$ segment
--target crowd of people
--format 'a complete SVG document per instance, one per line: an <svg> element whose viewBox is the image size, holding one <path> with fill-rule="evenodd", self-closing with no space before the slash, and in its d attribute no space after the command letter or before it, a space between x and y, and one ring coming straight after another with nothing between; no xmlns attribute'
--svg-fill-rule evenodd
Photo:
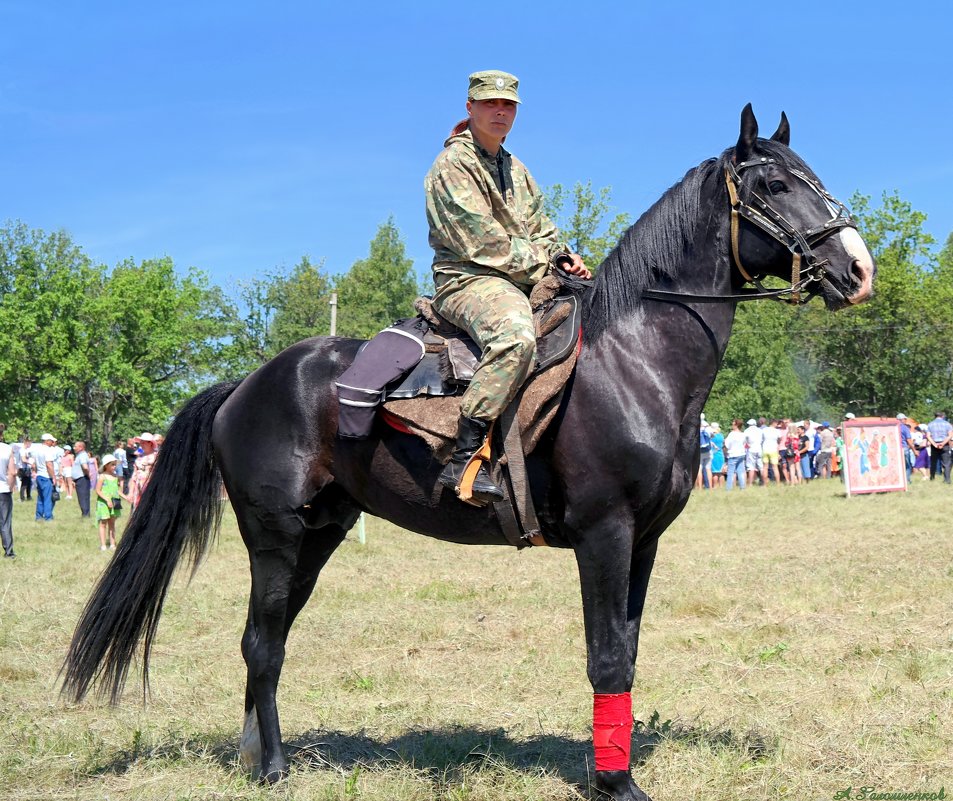
<svg viewBox="0 0 953 801"><path fill-rule="evenodd" d="M133 508L139 501L149 480L164 437L147 432L116 442L113 450L99 457L90 453L84 440L61 446L54 435L44 432L36 443L26 434L16 443L7 443L4 438L5 426L0 423L0 531L5 558L15 558L12 528L13 494L18 493L21 502L33 502L35 495L35 520L41 523L53 520L56 505L63 500L71 501L75 498L82 518L95 518L98 523L101 551L114 550L116 544L115 525L122 512L123 500Z"/></svg>
<svg viewBox="0 0 953 801"><path fill-rule="evenodd" d="M708 422L702 414L700 433L700 464L695 487L707 489L723 486L729 490L737 485L739 489L755 484L783 483L792 486L819 478L842 477L846 461L845 444L842 429L826 421L754 418L746 420L734 419L726 435L718 422ZM896 415L900 429L901 446L908 483L916 472L924 481L942 473L945 483L951 483L951 442L953 427L946 419L945 413L938 411L930 424L918 424L902 413ZM847 419L854 419L854 414L846 414Z"/></svg>

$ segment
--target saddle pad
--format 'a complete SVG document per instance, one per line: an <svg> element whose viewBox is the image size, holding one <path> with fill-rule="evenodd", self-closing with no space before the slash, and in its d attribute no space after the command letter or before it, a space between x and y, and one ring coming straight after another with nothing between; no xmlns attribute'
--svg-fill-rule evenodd
<svg viewBox="0 0 953 801"><path fill-rule="evenodd" d="M479 364L482 354L477 345L466 335L458 331L454 334L441 337L438 341L446 343L446 350L442 353L428 352L415 368L402 377L399 384L386 388L384 400L415 398L420 395L441 396L460 394L471 379ZM582 313L581 306L576 296L563 296L550 301L535 314L537 333L537 356L533 374L541 373L568 356L576 348Z"/></svg>
<svg viewBox="0 0 953 801"><path fill-rule="evenodd" d="M400 430L418 435L427 442L438 461L446 464L454 445L460 412L460 396L432 397L421 396L408 399L388 399L383 404L381 414L385 422ZM543 433L557 412L565 384L573 371L581 344L581 332L577 332L577 345L568 357L545 370L532 376L526 383L520 397L518 420L524 452L528 454L536 447Z"/></svg>
<svg viewBox="0 0 953 801"><path fill-rule="evenodd" d="M369 435L377 407L383 397L385 385L403 376L422 360L425 354L424 336L427 330L426 323L417 317L398 322L381 332L362 347L357 358L335 383L339 404L338 436L361 439Z"/></svg>

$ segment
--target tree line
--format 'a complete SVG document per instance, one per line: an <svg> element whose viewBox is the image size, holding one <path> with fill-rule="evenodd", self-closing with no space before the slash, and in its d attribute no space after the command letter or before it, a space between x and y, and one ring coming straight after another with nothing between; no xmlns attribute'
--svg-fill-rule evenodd
<svg viewBox="0 0 953 801"><path fill-rule="evenodd" d="M365 256L339 275L305 255L290 269L273 269L226 292L199 269L178 270L170 258L124 261L112 267L94 263L65 232L46 233L15 222L0 230L0 419L14 432L50 430L65 439L83 438L97 447L132 432L162 426L185 399L213 381L242 377L289 345L307 337L330 333L330 293L338 295L337 334L366 339L398 318L412 316L414 297L433 288L429 278L418 277L393 218L379 226ZM953 406L953 234L941 250L923 227L926 218L895 194L885 194L877 207L865 196L852 197L851 205L879 266L873 301L832 315L818 302L796 308L770 302L740 304L725 358L706 408L708 419L775 415L840 419L842 413L928 416L933 408ZM613 212L610 187L595 190L588 181L567 189L558 184L547 189L547 206L569 244L591 266L599 265L631 222L627 214Z"/></svg>
<svg viewBox="0 0 953 801"><path fill-rule="evenodd" d="M227 292L200 270L178 271L170 258L124 261L111 268L94 262L64 231L48 233L15 222L0 229L0 410L0 418L14 436L52 431L63 441L83 439L98 449L120 437L165 425L182 402L202 387L216 381L243 377L286 347L309 336L329 333L331 292L337 292L342 310L337 327L338 335L367 338L399 318L409 316L420 287L396 225L391 218L379 227L366 256L341 275L330 275L323 264L304 256L292 269L276 269Z"/></svg>

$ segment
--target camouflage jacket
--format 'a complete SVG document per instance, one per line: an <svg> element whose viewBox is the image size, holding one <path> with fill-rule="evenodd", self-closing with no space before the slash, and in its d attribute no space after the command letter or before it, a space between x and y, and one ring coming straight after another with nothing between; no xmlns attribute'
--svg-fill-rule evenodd
<svg viewBox="0 0 953 801"><path fill-rule="evenodd" d="M531 287L546 274L553 256L569 249L559 238L558 230L543 211L543 197L538 186L524 165L501 148L502 160L510 162L509 176L500 175L498 160L480 147L467 129L450 137L425 178L426 209L429 226L429 243L434 250L433 271L438 274L457 274L506 275L513 283Z"/></svg>

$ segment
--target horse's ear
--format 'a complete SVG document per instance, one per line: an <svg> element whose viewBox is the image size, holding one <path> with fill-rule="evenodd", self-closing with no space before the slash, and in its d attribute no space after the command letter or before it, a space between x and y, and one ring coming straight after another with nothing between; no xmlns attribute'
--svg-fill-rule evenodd
<svg viewBox="0 0 953 801"><path fill-rule="evenodd" d="M778 127L774 134L771 136L771 140L779 142L785 146L789 146L790 142L790 124L783 110L781 113L781 119Z"/></svg>
<svg viewBox="0 0 953 801"><path fill-rule="evenodd" d="M758 134L758 124L752 109L751 103L749 103L742 109L740 135L735 150L735 158L736 162L745 162L753 152Z"/></svg>

